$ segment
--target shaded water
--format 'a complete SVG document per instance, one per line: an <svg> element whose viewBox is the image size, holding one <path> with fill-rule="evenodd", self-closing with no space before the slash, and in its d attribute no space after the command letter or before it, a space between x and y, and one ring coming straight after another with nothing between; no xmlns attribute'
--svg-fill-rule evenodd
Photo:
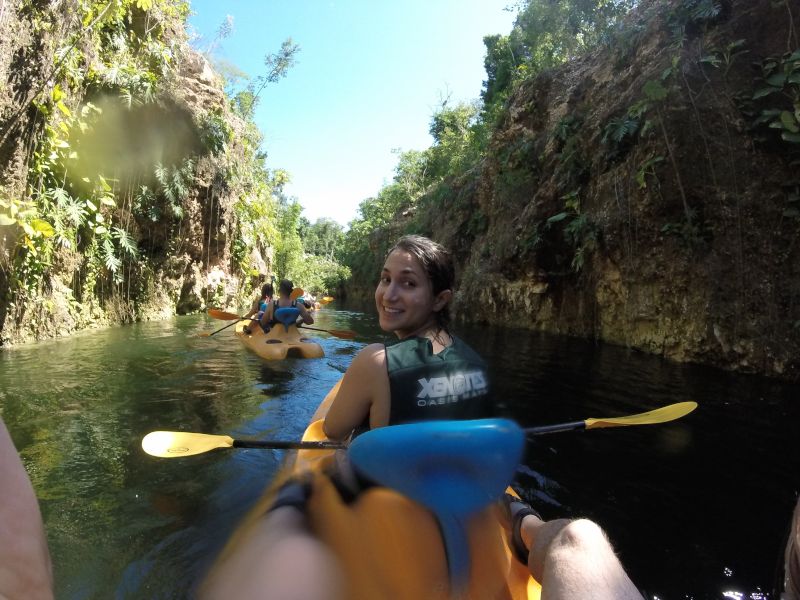
<svg viewBox="0 0 800 600"><path fill-rule="evenodd" d="M141 436L156 428L282 439L298 438L319 402L364 343L320 336L325 358L266 363L243 349L229 329L207 339L194 335L223 325L201 316L82 333L69 339L0 351L0 409L32 478L42 506L54 563L58 598L185 598L229 533L277 470L284 452L257 450L220 451L176 460L154 459L140 451ZM546 517L589 515L605 527L637 585L662 600L691 598L770 597L783 537L798 488L800 457L798 435L800 387L694 367L676 365L623 349L509 329L461 329L462 336L489 360L502 412L528 425L629 414L688 399L698 400L702 408L682 421L667 425L557 434L532 439L517 479L522 492ZM373 317L361 313L323 309L315 326L357 330L370 340L382 338Z"/></svg>

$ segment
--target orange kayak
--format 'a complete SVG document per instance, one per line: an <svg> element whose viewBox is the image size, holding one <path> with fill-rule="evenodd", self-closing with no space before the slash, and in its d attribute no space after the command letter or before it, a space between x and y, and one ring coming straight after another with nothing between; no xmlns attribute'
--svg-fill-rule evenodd
<svg viewBox="0 0 800 600"><path fill-rule="evenodd" d="M242 321L236 324L235 334L244 345L265 360L284 360L287 356L301 358L320 358L324 356L324 352L321 346L309 338L302 336L295 325L286 326L280 323L273 326L266 335L257 323L249 321ZM244 326L250 324L250 334L244 333Z"/></svg>
<svg viewBox="0 0 800 600"><path fill-rule="evenodd" d="M313 491L308 500L306 513L311 531L332 550L345 573L346 589L345 598L352 599L443 600L453 598L477 598L489 600L532 600L540 598L540 586L530 575L528 569L514 558L510 546L510 533L506 509L497 502L469 518L467 533L471 565L467 582L457 590L451 589L446 553L440 527L432 513L416 502L389 488L377 486L362 491L355 499L345 500L328 475L335 460L335 450L301 450L289 455L282 471L239 528L229 543L228 552L264 514L272 503L276 488L288 480L298 478L311 479ZM303 437L304 442L326 440L322 427L322 418L338 390L338 383L323 401Z"/></svg>

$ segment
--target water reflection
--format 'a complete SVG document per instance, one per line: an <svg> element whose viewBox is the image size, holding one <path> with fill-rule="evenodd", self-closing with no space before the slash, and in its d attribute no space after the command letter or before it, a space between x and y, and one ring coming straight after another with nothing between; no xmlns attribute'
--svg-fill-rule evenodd
<svg viewBox="0 0 800 600"><path fill-rule="evenodd" d="M175 460L154 459L140 451L141 436L154 429L223 433L238 437L297 439L320 401L365 342L383 339L371 314L327 308L318 312L316 327L357 330L363 338L344 340L317 333L326 357L266 363L243 349L229 329L209 338L196 335L215 329L219 323L201 316L83 333L68 339L0 351L0 407L40 497L54 560L58 598L174 598L187 596L236 523L278 470L284 452L268 450L217 451ZM528 426L634 413L692 398L701 408L684 420L665 425L555 434L531 438L517 478L523 493L546 516L580 515L595 518L605 526L638 585L660 599L719 598L727 593L758 594L770 589L784 534L797 492L799 386L670 363L629 350L497 327L459 329L459 333L488 359L501 412Z"/></svg>

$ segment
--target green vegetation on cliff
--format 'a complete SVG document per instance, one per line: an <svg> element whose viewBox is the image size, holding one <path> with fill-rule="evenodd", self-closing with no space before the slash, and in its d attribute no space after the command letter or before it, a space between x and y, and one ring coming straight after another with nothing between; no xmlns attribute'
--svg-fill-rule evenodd
<svg viewBox="0 0 800 600"><path fill-rule="evenodd" d="M223 91L223 83L200 54L190 48L185 31L189 4L181 0L122 0L114 2L76 0L60 4L57 11L33 1L22 2L3 23L7 46L19 60L4 65L8 82L0 94L3 111L1 168L8 184L0 189L0 340L7 342L66 333L97 323L124 322L198 310L208 303L238 302L267 274L291 278L316 293L335 288L348 273L326 247L317 253L300 239L302 225L310 234L329 225L299 223L299 205L282 194L289 174L266 167L261 135L252 118L254 108L266 86L277 83L290 69L299 47L287 40L277 53L265 56L266 74L253 77L243 89Z"/></svg>

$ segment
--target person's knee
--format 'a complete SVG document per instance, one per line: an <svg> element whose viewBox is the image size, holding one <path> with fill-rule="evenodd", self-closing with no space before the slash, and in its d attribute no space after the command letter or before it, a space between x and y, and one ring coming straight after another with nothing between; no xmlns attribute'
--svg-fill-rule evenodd
<svg viewBox="0 0 800 600"><path fill-rule="evenodd" d="M558 545L568 547L576 551L591 551L601 546L608 546L608 541L602 529L595 523L587 519L576 519L565 525L558 534L555 541Z"/></svg>

